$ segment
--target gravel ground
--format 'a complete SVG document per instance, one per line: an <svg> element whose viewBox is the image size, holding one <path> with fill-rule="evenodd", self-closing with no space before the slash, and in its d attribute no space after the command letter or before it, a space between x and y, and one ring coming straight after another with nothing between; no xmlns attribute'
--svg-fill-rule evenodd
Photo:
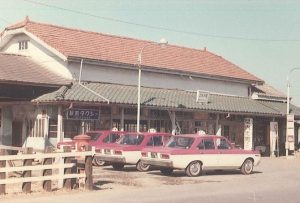
<svg viewBox="0 0 300 203"><path fill-rule="evenodd" d="M91 202L98 202L101 198L101 202L160 202L164 201L169 202L189 202L194 201L200 198L208 202L298 202L300 179L300 155L293 159L286 159L285 157L273 158L262 158L262 163L254 169L254 173L248 176L243 175L238 171L213 171L204 173L203 175L195 178L187 177L183 171L176 171L170 176L162 176L158 170L152 170L145 173L137 172L134 166L126 166L123 171L114 171L111 166L99 167L94 167L94 178L95 190L91 192L84 191L83 189L68 191L61 190L48 193L37 190L30 194L15 193L0 197L0 200L4 199L5 203L30 202L52 202L56 201L60 202L64 201L83 202L87 199Z"/></svg>

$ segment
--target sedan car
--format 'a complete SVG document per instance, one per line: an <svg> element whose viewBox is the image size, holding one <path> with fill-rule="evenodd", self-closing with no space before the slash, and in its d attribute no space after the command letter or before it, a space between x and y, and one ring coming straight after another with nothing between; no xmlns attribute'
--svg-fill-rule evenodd
<svg viewBox="0 0 300 203"><path fill-rule="evenodd" d="M170 140L171 134L165 133L138 133L135 132L131 133L125 133L118 142L118 144L110 147L104 146L101 151L96 154L99 160L104 161L111 164L115 170L120 170L126 165L136 165L136 168L140 171L146 171L149 169L149 165L144 164L140 161L141 155L141 150L146 147L154 147L152 148L160 147L164 145Z"/></svg>
<svg viewBox="0 0 300 203"><path fill-rule="evenodd" d="M257 151L235 148L225 137L213 135L206 135L191 134L187 135L179 135L173 136L169 143L164 147L158 149L148 148L143 149L141 153L142 157L141 160L143 164L148 165L158 166L163 174L168 175L172 173L174 169L184 169L187 175L191 177L199 176L202 172L202 170L212 170L239 169L243 174L248 175L253 171L253 167L259 164L261 157L260 153Z"/></svg>

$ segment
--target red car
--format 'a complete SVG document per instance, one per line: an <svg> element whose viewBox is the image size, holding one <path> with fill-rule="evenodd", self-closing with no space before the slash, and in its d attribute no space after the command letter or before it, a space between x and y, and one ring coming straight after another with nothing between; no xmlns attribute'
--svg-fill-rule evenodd
<svg viewBox="0 0 300 203"><path fill-rule="evenodd" d="M104 130L102 131L92 131L86 132L86 136L87 135L91 138L89 142L89 145L93 147L95 147L96 152L100 150L101 148L99 147L108 146L112 146L116 141L120 139L120 137L126 132L120 131ZM75 140L71 140L73 141L60 142L56 145L59 150L61 145L67 146L71 146L74 150L76 146L76 142ZM105 164L106 163L100 160L99 160L97 156L95 156L93 160L94 165L96 165L100 166Z"/></svg>
<svg viewBox="0 0 300 203"><path fill-rule="evenodd" d="M134 133L128 132L123 135L117 143L119 144L110 147L104 146L102 150L95 155L101 160L110 163L114 169L118 170L122 169L126 165L136 165L136 168L140 171L146 171L149 169L149 165L145 165L140 161L141 155L141 150L146 147L160 147L164 145L168 142L172 135L168 133L151 133L147 132L143 133Z"/></svg>
<svg viewBox="0 0 300 203"><path fill-rule="evenodd" d="M228 169L239 169L243 174L247 175L251 173L254 167L260 163L261 156L258 151L235 148L225 137L213 135L205 135L191 134L189 135L179 135L173 136L169 143L164 147L158 149L150 148L145 148L141 153L142 157L141 160L143 164L148 165L158 166L163 174L168 175L172 173L174 169L184 169L187 175L192 177L200 175L203 170L214 170L219 169L223 170Z"/></svg>

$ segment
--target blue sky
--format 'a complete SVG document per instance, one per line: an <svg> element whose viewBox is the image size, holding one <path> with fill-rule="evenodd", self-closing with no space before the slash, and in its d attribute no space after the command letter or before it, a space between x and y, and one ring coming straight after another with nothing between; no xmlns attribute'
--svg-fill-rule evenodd
<svg viewBox="0 0 300 203"><path fill-rule="evenodd" d="M200 49L206 48L210 51L220 55L260 78L281 91L286 93L286 77L290 69L300 66L300 1L272 0L268 1L242 0L163 0L125 0L31 0L61 7L88 13L99 16L104 18L97 18L54 8L47 7L22 0L0 0L0 29L4 29L7 25L22 21L27 14L33 21L42 22L119 35L142 39L157 41L163 37L173 44ZM294 103L300 105L300 69L291 75L291 94ZM109 18L146 25L181 30L192 33L200 33L194 35L150 28L104 19Z"/></svg>

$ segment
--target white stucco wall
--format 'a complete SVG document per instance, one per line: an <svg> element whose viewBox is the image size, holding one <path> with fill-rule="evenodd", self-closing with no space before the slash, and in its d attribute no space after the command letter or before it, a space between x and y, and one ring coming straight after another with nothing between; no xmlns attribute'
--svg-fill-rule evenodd
<svg viewBox="0 0 300 203"><path fill-rule="evenodd" d="M149 72L142 71L142 80L141 82L142 86L164 88L176 89L189 90L203 90L212 92L216 93L234 95L243 96L248 97L248 88L247 84L226 81L214 80L192 77L166 74ZM99 66L86 64L83 64L82 75L82 81L98 81L103 82L123 84L132 85L137 85L138 81L138 70L132 70L116 68ZM80 63L70 63L68 67L77 80L79 76Z"/></svg>
<svg viewBox="0 0 300 203"><path fill-rule="evenodd" d="M60 75L65 78L68 79L72 79L72 76L70 72L66 67L67 62L66 62L61 59L56 55L48 50L40 44L33 39L28 36L24 34L19 34L15 36L3 47L4 48L0 51L7 53L19 54L22 55L29 56L35 61L44 66L53 72ZM19 50L19 41L26 41L24 40L28 40L28 49L24 50Z"/></svg>

